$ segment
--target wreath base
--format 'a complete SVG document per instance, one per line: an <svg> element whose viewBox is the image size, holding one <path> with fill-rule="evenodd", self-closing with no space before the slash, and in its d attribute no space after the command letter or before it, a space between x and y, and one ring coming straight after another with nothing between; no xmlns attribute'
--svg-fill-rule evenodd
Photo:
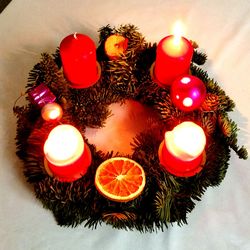
<svg viewBox="0 0 250 250"><path fill-rule="evenodd" d="M84 89L72 89L63 75L60 56L58 49L53 56L44 53L40 62L31 70L27 86L27 92L44 82L57 98L57 102L63 107L64 114L60 122L74 125L82 134L91 151L92 161L86 174L81 178L73 182L62 182L47 174L44 163L43 145L50 131L60 123L53 123L43 121L40 115L40 111L31 104L19 107L15 105L14 112L17 117L17 134L16 138L17 154L24 163L24 173L28 182L33 185L36 197L41 201L44 207L52 211L58 224L64 226L76 226L82 223L87 227L94 228L103 222L117 229L135 229L142 232L160 230L164 230L170 223L177 222L178 226L187 223L187 214L191 212L208 187L219 185L224 178L227 170L231 147L240 158L247 159L247 152L245 148L237 146L237 125L228 117L228 112L233 110L235 104L209 75L198 66L206 62L206 55L195 48L190 70L191 74L200 78L205 84L207 91L207 96L201 108L195 111L186 113L179 110L174 106L170 99L169 88L162 88L153 82L150 75L150 68L155 60L156 45L148 43L134 25L123 25L118 28L112 28L108 25L99 29L100 37L100 45L97 50L98 60L102 69L102 74L98 82L90 88ZM98 150L95 145L90 143L85 136L86 127L100 128L105 126L105 122L110 113L108 106L113 103L125 102L128 98L150 107L160 118L160 122L154 122L145 130L133 138L132 153L128 155ZM206 162L201 172L189 178L179 177L170 174L159 162L158 153L159 146L163 139L165 131L172 130L174 126L185 120L194 121L202 127L207 137ZM94 184L94 178L97 167L104 161L114 156L126 156L138 162L144 169L146 176L146 186L142 194L134 200L126 203L121 203L110 201L100 195ZM118 60L110 61L104 53L104 40L112 34L119 34L127 38L129 42L125 55Z"/></svg>

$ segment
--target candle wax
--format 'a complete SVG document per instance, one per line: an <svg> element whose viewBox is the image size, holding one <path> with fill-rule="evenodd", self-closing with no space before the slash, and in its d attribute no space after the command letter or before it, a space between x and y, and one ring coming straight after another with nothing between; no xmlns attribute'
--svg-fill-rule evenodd
<svg viewBox="0 0 250 250"><path fill-rule="evenodd" d="M167 54L172 57L179 57L186 54L188 50L188 46L185 42L185 40L180 37L175 38L175 36L173 36L169 38L164 40L162 45L163 49L163 51Z"/></svg>

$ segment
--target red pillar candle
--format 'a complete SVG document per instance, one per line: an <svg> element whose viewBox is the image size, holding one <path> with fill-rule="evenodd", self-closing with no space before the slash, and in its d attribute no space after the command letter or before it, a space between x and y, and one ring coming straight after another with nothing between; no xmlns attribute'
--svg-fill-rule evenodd
<svg viewBox="0 0 250 250"><path fill-rule="evenodd" d="M176 30L174 35L167 36L160 41L157 47L156 54L156 59L154 67L153 78L160 86L164 87L171 84L176 78L185 74L188 74L193 53L193 48L191 43L185 38L181 36L177 26Z"/></svg>
<svg viewBox="0 0 250 250"><path fill-rule="evenodd" d="M200 172L204 163L205 156L204 147L205 149L206 139L205 134L202 128L196 124L192 122L183 122L177 126L171 131L166 132L164 141L161 144L159 148L159 158L160 162L165 168L169 172L174 175L181 177L187 177L192 176Z"/></svg>
<svg viewBox="0 0 250 250"><path fill-rule="evenodd" d="M86 88L91 86L97 82L100 76L100 72L98 65L99 65L96 59L96 48L94 43L87 35L79 34L75 33L68 36L63 39L60 45L60 54L62 62L64 74L67 79L71 84L71 87L76 88Z"/></svg>
<svg viewBox="0 0 250 250"><path fill-rule="evenodd" d="M63 124L55 127L50 133L44 145L45 163L45 167L47 171L61 181L70 182L80 178L85 174L88 168L91 163L91 155L90 151L88 147L84 142L83 138L81 134L76 128L71 125Z"/></svg>

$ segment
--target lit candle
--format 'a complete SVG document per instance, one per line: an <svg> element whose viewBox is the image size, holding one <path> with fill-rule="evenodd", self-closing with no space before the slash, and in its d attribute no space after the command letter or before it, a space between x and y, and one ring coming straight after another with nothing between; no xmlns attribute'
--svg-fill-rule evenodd
<svg viewBox="0 0 250 250"><path fill-rule="evenodd" d="M44 120L47 121L56 121L60 120L63 114L63 113L62 109L60 105L56 103L49 103L45 105L44 105L41 111L41 115Z"/></svg>
<svg viewBox="0 0 250 250"><path fill-rule="evenodd" d="M178 125L171 131L166 132L164 141L161 144L159 148L159 155L160 163L165 167L167 171L176 176L185 177L192 176L196 174L201 171L205 156L204 150L206 143L206 137L204 132L202 128L196 124L192 122L183 122Z"/></svg>
<svg viewBox="0 0 250 250"><path fill-rule="evenodd" d="M45 163L45 168L54 176L61 181L70 182L82 177L86 172L88 168L91 163L91 155L90 151L88 147L84 142L83 138L81 134L76 128L71 125L64 124L57 126L50 132L46 141L44 145Z"/></svg>
<svg viewBox="0 0 250 250"><path fill-rule="evenodd" d="M88 36L81 34L76 33L68 36L63 39L60 45L60 54L62 62L64 75L71 84L71 87L76 88L86 88L91 86L97 82L100 76L100 70L99 65L96 59L96 48L94 43Z"/></svg>
<svg viewBox="0 0 250 250"><path fill-rule="evenodd" d="M169 85L178 77L188 73L189 71L191 61L193 53L193 48L191 43L185 38L181 36L181 27L179 21L175 26L174 31L174 35L167 36L160 41L157 47L156 54L156 58L153 75L153 80L157 82L162 87Z"/></svg>

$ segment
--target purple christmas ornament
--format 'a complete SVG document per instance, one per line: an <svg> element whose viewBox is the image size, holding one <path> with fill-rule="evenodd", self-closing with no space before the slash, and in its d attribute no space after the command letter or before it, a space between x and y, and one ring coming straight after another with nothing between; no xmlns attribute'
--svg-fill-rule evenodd
<svg viewBox="0 0 250 250"><path fill-rule="evenodd" d="M33 104L39 107L40 108L42 108L45 104L52 103L56 100L56 97L44 83L42 83L36 87L32 89L28 92L29 99L31 102Z"/></svg>

